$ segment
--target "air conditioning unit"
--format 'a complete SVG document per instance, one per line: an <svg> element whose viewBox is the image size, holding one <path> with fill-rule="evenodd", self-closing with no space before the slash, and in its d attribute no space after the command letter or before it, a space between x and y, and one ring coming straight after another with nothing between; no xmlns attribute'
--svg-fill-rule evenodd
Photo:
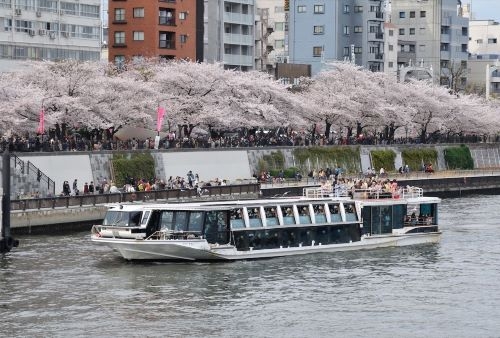
<svg viewBox="0 0 500 338"><path fill-rule="evenodd" d="M19 15L18 16L22 14L22 10L20 9L15 9L15 15Z"/></svg>
<svg viewBox="0 0 500 338"><path fill-rule="evenodd" d="M31 29L29 31L28 29L28 34L31 36L35 36L35 30Z"/></svg>
<svg viewBox="0 0 500 338"><path fill-rule="evenodd" d="M39 29L39 35L46 35L47 31L44 29Z"/></svg>
<svg viewBox="0 0 500 338"><path fill-rule="evenodd" d="M69 38L69 32L64 31L60 33L62 34L61 35L66 38Z"/></svg>
<svg viewBox="0 0 500 338"><path fill-rule="evenodd" d="M49 31L49 35L50 39L55 39L56 37L56 36L55 32L51 31L50 33Z"/></svg>
<svg viewBox="0 0 500 338"><path fill-rule="evenodd" d="M41 17L42 14L41 11L36 11L36 15L37 17Z"/></svg>

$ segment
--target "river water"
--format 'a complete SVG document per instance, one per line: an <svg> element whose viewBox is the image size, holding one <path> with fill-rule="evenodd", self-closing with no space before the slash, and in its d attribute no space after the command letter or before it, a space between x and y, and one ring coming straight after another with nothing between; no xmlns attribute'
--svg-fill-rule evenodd
<svg viewBox="0 0 500 338"><path fill-rule="evenodd" d="M121 259L108 249L95 246L89 240L89 232L57 236L18 236L21 245L0 259L0 336L6 337L316 337L500 337L500 196L476 196L465 198L443 200L440 211L440 221L443 234L440 244L329 254L323 254L227 263L131 263Z"/></svg>

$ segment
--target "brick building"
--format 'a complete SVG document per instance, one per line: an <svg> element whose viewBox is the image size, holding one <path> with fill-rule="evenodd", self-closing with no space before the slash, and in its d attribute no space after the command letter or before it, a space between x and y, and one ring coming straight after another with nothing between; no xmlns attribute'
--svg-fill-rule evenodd
<svg viewBox="0 0 500 338"><path fill-rule="evenodd" d="M108 60L111 62L120 63L135 57L161 57L167 59L188 59L194 61L203 61L203 11L204 5L203 0L192 0L188 1L174 0L143 1L137 0L109 0L109 55Z"/></svg>

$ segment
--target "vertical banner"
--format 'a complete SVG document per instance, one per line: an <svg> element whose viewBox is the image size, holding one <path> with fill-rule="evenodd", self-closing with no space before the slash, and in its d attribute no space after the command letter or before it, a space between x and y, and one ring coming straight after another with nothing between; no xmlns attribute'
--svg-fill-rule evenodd
<svg viewBox="0 0 500 338"><path fill-rule="evenodd" d="M40 134L44 134L44 112L45 114L43 107L40 111L39 120L39 124L37 129L37 133Z"/></svg>
<svg viewBox="0 0 500 338"><path fill-rule="evenodd" d="M157 132L160 132L162 126L165 113L165 108L159 106L157 110Z"/></svg>

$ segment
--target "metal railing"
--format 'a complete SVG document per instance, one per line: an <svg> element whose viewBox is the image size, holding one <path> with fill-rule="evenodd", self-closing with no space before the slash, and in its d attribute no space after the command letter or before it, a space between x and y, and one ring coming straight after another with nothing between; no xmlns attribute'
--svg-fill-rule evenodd
<svg viewBox="0 0 500 338"><path fill-rule="evenodd" d="M200 193L195 189L183 189L161 190L124 193L114 193L74 196L66 196L47 198L24 199L11 201L11 210L46 209L62 208L103 205L113 203L140 201L144 202L174 200L181 200L198 198L205 200L212 197L231 196L242 196L252 194L258 195L260 191L260 185L254 183L238 185L218 186L204 187Z"/></svg>
<svg viewBox="0 0 500 338"><path fill-rule="evenodd" d="M29 161L27 161L27 165L26 166L27 170L27 174L33 173L36 177L37 181L41 183L41 185L43 181L47 186L48 191L53 195L55 195L55 182L51 179L38 168Z"/></svg>

